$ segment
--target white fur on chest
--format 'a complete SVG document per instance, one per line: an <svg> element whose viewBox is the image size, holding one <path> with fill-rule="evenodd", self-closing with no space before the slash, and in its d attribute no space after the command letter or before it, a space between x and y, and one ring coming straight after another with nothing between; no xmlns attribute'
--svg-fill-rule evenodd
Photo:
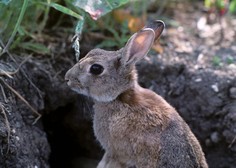
<svg viewBox="0 0 236 168"><path fill-rule="evenodd" d="M116 107L115 109L113 105L112 108L108 105L100 106L96 105L94 106L95 112L93 125L94 129L94 132L97 139L101 144L102 146L106 151L111 150L115 150L117 155L118 154L120 155L119 158L122 158L123 155L125 157L121 160L127 160L126 156L129 156L131 151L132 151L132 146L131 141L133 140L129 138L132 133L129 130L129 125L127 121L129 117L128 109L126 110L123 108L122 112L116 103ZM106 106L106 108L103 107ZM128 155L126 154L129 153ZM129 160L131 159L130 157Z"/></svg>

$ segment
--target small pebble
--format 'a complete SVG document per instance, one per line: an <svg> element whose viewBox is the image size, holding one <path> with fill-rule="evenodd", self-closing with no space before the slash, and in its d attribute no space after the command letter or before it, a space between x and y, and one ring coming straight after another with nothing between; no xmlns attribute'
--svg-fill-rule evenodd
<svg viewBox="0 0 236 168"><path fill-rule="evenodd" d="M235 64L231 64L227 66L229 67L227 68L234 70L236 69L236 65Z"/></svg>
<svg viewBox="0 0 236 168"><path fill-rule="evenodd" d="M200 53L197 58L197 62L202 62L204 57L205 56L201 53Z"/></svg>
<svg viewBox="0 0 236 168"><path fill-rule="evenodd" d="M229 93L231 98L236 99L236 87L232 87L231 89L230 87Z"/></svg>
<svg viewBox="0 0 236 168"><path fill-rule="evenodd" d="M212 146L212 143L210 139L206 139L205 141L205 145L208 147Z"/></svg>
<svg viewBox="0 0 236 168"><path fill-rule="evenodd" d="M213 132L210 137L212 142L214 143L218 143L220 140L219 133L217 132Z"/></svg>
<svg viewBox="0 0 236 168"><path fill-rule="evenodd" d="M218 84L217 83L212 85L211 84L211 88L215 91L213 92L219 92Z"/></svg>
<svg viewBox="0 0 236 168"><path fill-rule="evenodd" d="M21 139L17 136L16 135L16 140L19 141Z"/></svg>
<svg viewBox="0 0 236 168"><path fill-rule="evenodd" d="M14 135L16 132L16 131L13 127L12 132Z"/></svg>
<svg viewBox="0 0 236 168"><path fill-rule="evenodd" d="M197 78L196 80L195 78L195 82L201 82L203 80L201 78Z"/></svg>

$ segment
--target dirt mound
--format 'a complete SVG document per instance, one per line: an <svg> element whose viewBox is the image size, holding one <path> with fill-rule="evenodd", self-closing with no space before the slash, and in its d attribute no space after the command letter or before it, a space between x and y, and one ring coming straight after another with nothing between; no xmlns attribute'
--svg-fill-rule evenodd
<svg viewBox="0 0 236 168"><path fill-rule="evenodd" d="M44 101L40 95L40 93L36 91L35 86L31 85L29 81L30 79L29 77L27 81L28 74L25 76L23 71L15 73L8 73L14 75L14 79L10 79L5 72L13 72L17 69L15 63L8 60L6 62L0 61L0 69L2 70L0 78L0 94L0 142L1 146L0 159L0 167L5 168L15 168L30 167L34 168L45 167L45 168L49 167L48 159L51 151L47 138L47 136L43 128L42 122L40 121L35 124L33 124L37 116L29 107L23 103L22 104L24 97L28 100L30 104L38 110L42 110L44 107Z"/></svg>

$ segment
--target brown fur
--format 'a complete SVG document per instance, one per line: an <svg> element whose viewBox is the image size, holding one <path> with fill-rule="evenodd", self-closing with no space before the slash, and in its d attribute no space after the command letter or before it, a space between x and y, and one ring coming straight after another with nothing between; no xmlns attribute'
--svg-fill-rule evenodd
<svg viewBox="0 0 236 168"><path fill-rule="evenodd" d="M127 43L125 47L117 51L106 51L99 49L93 50L84 58L67 72L65 78L71 88L82 94L92 97L94 100L94 119L93 126L95 135L98 140L105 151L105 153L97 168L127 168L131 167L140 168L208 168L205 158L200 145L188 126L175 110L175 109L166 102L163 98L152 91L141 87L137 82L137 75L135 67L135 63L144 57L153 43L154 39L159 37L164 27L163 21L154 21L139 32L133 35ZM100 64L104 69L100 74L95 75L90 72L90 69L93 64Z"/></svg>

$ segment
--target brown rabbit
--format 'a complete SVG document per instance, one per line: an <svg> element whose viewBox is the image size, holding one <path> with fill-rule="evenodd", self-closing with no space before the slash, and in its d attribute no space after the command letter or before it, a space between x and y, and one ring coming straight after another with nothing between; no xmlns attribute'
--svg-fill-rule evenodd
<svg viewBox="0 0 236 168"><path fill-rule="evenodd" d="M143 168L208 168L204 154L198 141L188 126L172 106L167 103L163 98L152 91L141 87L137 81L137 75L135 67L135 63L145 57L154 42L161 34L164 28L164 22L156 20L151 23L135 34L130 38L125 47L117 51L107 51L100 49L95 49L91 51L66 73L65 78L71 88L79 93L89 96L94 99L94 108L95 112L94 119L94 133L104 149L105 153L97 168L126 168L130 167Z"/></svg>

